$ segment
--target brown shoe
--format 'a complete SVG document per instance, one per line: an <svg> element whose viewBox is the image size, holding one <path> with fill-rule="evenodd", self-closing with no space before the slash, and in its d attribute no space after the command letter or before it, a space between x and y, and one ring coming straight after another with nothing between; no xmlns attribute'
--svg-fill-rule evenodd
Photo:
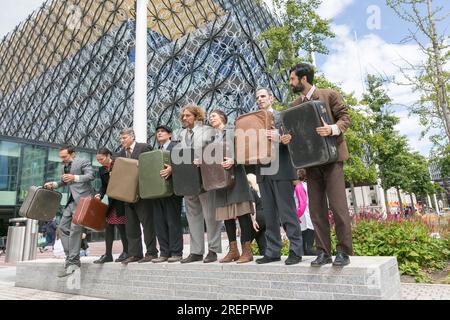
<svg viewBox="0 0 450 320"><path fill-rule="evenodd" d="M168 261L169 257L163 256L158 257L160 258L155 258L151 260L154 263L159 263Z"/></svg>
<svg viewBox="0 0 450 320"><path fill-rule="evenodd" d="M158 258L157 256L149 255L145 255L143 258L138 261L138 263L143 263L150 262L154 259Z"/></svg>
<svg viewBox="0 0 450 320"><path fill-rule="evenodd" d="M182 260L182 256L172 256L167 260L169 263L181 261Z"/></svg>
<svg viewBox="0 0 450 320"><path fill-rule="evenodd" d="M129 264L127 263L137 262L141 260L143 258L135 256L131 256L129 257L123 261L121 263L125 265Z"/></svg>
<svg viewBox="0 0 450 320"><path fill-rule="evenodd" d="M209 263L217 261L217 253L214 252L210 250L209 251L207 255L203 260L204 263Z"/></svg>
<svg viewBox="0 0 450 320"><path fill-rule="evenodd" d="M243 244L243 249L242 254L238 260L237 259L236 263L246 263L252 261L253 261L253 256L251 248L251 243L252 242L248 241Z"/></svg>
<svg viewBox="0 0 450 320"><path fill-rule="evenodd" d="M240 255L237 244L237 241L231 241L229 244L229 251L226 256L225 256L218 262L223 263L228 263L233 261L237 261L239 259Z"/></svg>

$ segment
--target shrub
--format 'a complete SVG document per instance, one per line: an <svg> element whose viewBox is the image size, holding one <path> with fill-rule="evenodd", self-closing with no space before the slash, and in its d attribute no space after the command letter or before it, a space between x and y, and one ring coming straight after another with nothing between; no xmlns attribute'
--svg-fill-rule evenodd
<svg viewBox="0 0 450 320"><path fill-rule="evenodd" d="M353 224L353 247L355 256L396 256L401 274L413 276L417 282L431 282L427 272L444 269L450 260L450 237L447 231L441 232L441 238L437 239L430 237L430 233L434 231L433 227L419 219L390 219L386 220L378 219L365 218L355 220ZM332 228L332 241L333 255L336 255L336 238L334 228ZM288 241L283 241L282 255L288 255L288 249L289 245ZM252 246L253 254L258 255L259 253L256 243Z"/></svg>

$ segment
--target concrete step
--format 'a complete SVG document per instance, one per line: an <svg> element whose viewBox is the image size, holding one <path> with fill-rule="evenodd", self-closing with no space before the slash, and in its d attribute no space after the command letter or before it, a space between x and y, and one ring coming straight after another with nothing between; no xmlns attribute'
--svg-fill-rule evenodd
<svg viewBox="0 0 450 320"><path fill-rule="evenodd" d="M298 265L288 266L284 264L285 256L281 261L263 265L259 265L254 262L239 265L234 263L228 264L214 263L206 264L198 262L188 264L172 263L133 263L126 266L119 263L108 263L100 266L91 262L98 257L82 257L82 268L72 275L65 278L59 278L55 275L63 267L63 261L56 259L50 259L20 262L17 266L16 286L41 290L111 299L240 299L366 299L401 299L400 279L396 257L351 257L351 264L343 268L338 268L327 265L320 268L310 267L310 262L316 257L303 257L303 261Z"/></svg>

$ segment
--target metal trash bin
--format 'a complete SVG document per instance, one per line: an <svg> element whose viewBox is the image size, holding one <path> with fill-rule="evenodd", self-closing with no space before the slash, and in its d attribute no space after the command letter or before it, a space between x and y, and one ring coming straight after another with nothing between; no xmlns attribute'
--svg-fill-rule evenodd
<svg viewBox="0 0 450 320"><path fill-rule="evenodd" d="M18 261L34 260L36 258L37 250L38 226L38 221L36 220L24 218L14 218L9 220L9 222L15 224L8 227L8 231L6 245L5 263L14 263Z"/></svg>

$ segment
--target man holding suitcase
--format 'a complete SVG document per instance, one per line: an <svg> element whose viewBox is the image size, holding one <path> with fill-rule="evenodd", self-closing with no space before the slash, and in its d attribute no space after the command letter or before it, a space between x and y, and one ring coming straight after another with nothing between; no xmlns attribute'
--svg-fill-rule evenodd
<svg viewBox="0 0 450 320"><path fill-rule="evenodd" d="M183 233L181 223L181 219L182 197L181 197L174 194L168 197L153 200L154 211L155 229L160 247L160 257L152 260L153 263L166 262L176 262L182 260L183 242ZM170 127L163 125L159 125L156 129L156 139L158 143L158 149L165 151L171 151L175 144L175 143L171 141L172 131ZM166 165L164 169L160 171L160 175L165 179L171 179L172 169L170 165Z"/></svg>
<svg viewBox="0 0 450 320"><path fill-rule="evenodd" d="M75 151L73 147L65 145L61 147L59 151L59 156L64 166L61 181L55 182L48 182L44 184L44 188L51 189L59 188L68 185L68 200L63 213L59 226L61 234L61 240L64 250L66 258L64 270L58 273L58 277L64 277L72 274L75 270L81 266L80 259L81 235L82 237L83 227L72 223L72 216L81 197L88 197L93 196L94 192L91 183L95 178L94 170L90 162L87 160L75 157Z"/></svg>
<svg viewBox="0 0 450 320"><path fill-rule="evenodd" d="M294 196L294 188L293 181L297 179L295 170L291 163L288 150L286 145L291 141L291 136L282 132L279 113L272 108L274 96L269 88L259 88L256 92L256 101L260 109L269 111L273 113L275 130L267 130L267 137L273 141L280 141L279 146L275 161L279 161L278 168L275 173L271 174L265 173L265 166L258 165L256 171L257 182L260 190L264 216L266 224L266 234L267 246L265 254L262 258L256 260L256 263L263 264L280 260L281 254L282 242L280 230L280 222L284 229L290 242L289 255L285 262L286 265L292 265L300 262L303 254L303 248L301 231L299 221L296 216L296 210Z"/></svg>
<svg viewBox="0 0 450 320"><path fill-rule="evenodd" d="M329 125L323 121L323 126L316 129L317 134L321 136L337 136L338 154L339 154L337 162L306 169L308 184L309 210L315 231L316 246L320 254L310 265L318 267L329 263L341 267L350 264L349 255L353 254L352 242L351 220L346 199L343 166L343 161L347 160L349 156L347 147L344 137L344 133L350 125L350 118L342 97L338 92L328 89L319 89L314 86L314 70L312 66L303 62L290 69L290 84L294 92L301 95L290 105L295 106L310 100L318 100L324 103L326 109L334 124ZM327 198L333 215L338 243L336 258L332 262L331 253L330 224L329 225Z"/></svg>
<svg viewBox="0 0 450 320"><path fill-rule="evenodd" d="M192 196L185 196L186 214L190 232L190 252L189 256L179 262L184 263L189 263L203 260L204 263L209 263L217 260L217 253L222 253L221 238L221 222L215 220L215 214L214 191L210 191ZM192 103L183 107L181 111L180 117L183 127L176 136L175 140L180 142L179 147L186 148L193 148L196 156L200 155L203 147L215 139L215 130L208 126L204 125L205 117L205 111ZM204 229L205 221L208 243L208 253L204 259L203 257L205 249L204 240Z"/></svg>
<svg viewBox="0 0 450 320"><path fill-rule="evenodd" d="M135 203L125 203L126 231L128 242L128 258L121 262L126 265L132 262L137 262L142 263L149 262L158 257L158 252L156 246L156 238L154 229L153 214L153 209L151 200L145 199L140 199ZM138 159L141 153L153 150L147 143L136 143L133 129L129 128L120 131L120 142L123 148L119 153L117 157L124 157L134 159ZM141 223L144 237L144 241L146 248L145 256L143 256L141 229Z"/></svg>

